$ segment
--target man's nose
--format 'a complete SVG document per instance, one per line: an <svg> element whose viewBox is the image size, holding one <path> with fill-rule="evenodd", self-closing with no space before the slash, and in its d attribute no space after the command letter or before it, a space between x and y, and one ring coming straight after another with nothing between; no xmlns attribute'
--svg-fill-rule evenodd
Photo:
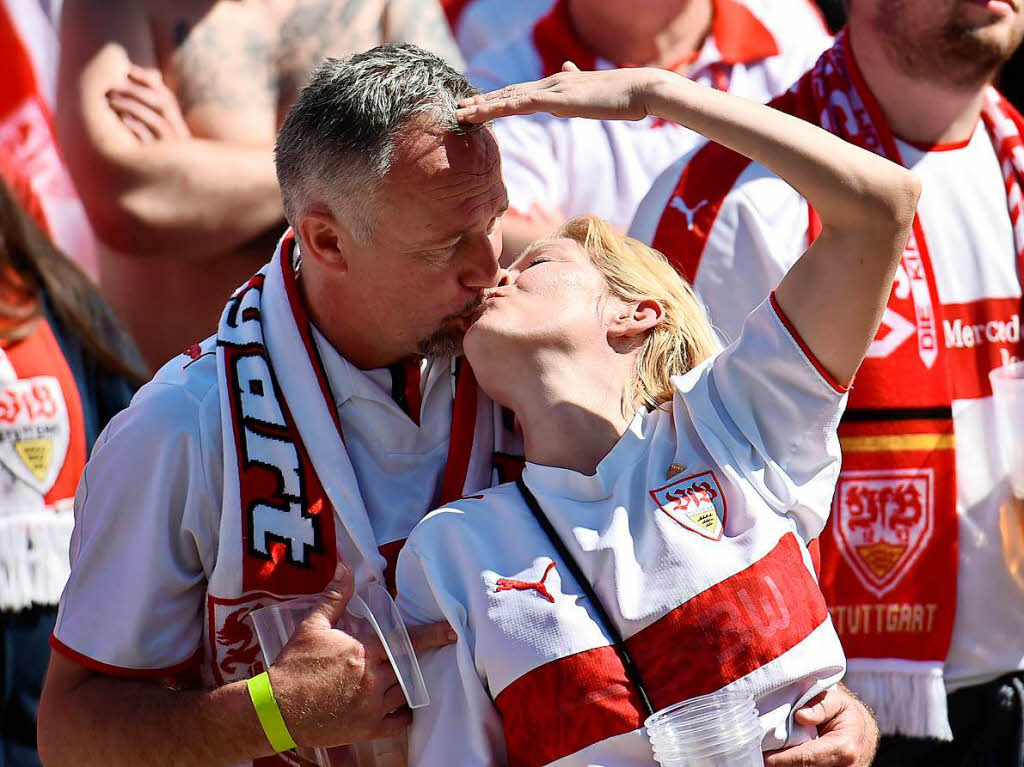
<svg viewBox="0 0 1024 767"><path fill-rule="evenodd" d="M512 274L510 270L501 267L498 272L498 276L497 287L502 287L512 283Z"/></svg>
<svg viewBox="0 0 1024 767"><path fill-rule="evenodd" d="M499 265L500 252L496 251L490 237L483 236L476 239L474 243L467 249L461 281L465 287L483 289L495 287L498 283L502 270Z"/></svg>

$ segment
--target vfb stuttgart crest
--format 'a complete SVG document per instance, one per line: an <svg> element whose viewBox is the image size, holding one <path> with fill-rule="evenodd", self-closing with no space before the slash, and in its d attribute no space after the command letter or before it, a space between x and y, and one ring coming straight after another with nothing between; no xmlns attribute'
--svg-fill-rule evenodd
<svg viewBox="0 0 1024 767"><path fill-rule="evenodd" d="M718 540L722 537L727 509L725 499L717 479L712 471L708 471L676 480L662 487L650 490L650 494L660 509L679 524L711 540Z"/></svg>
<svg viewBox="0 0 1024 767"><path fill-rule="evenodd" d="M864 587L880 598L896 586L927 544L932 534L933 524L933 473L930 468L880 471L845 471L841 473L833 503L833 533L845 559L857 575Z"/></svg>

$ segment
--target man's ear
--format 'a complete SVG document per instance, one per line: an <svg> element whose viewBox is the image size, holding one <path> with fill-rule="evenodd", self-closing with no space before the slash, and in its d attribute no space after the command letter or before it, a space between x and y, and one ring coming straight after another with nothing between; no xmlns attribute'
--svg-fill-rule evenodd
<svg viewBox="0 0 1024 767"><path fill-rule="evenodd" d="M613 318L608 330L609 341L616 348L623 344L632 346L642 342L650 330L656 326L662 321L664 314L663 308L659 302L653 299L646 299L637 303L623 303Z"/></svg>
<svg viewBox="0 0 1024 767"><path fill-rule="evenodd" d="M324 212L315 210L304 213L299 220L297 227L303 247L302 258L312 258L325 267L335 270L347 271L346 253L350 252L351 236L332 216Z"/></svg>

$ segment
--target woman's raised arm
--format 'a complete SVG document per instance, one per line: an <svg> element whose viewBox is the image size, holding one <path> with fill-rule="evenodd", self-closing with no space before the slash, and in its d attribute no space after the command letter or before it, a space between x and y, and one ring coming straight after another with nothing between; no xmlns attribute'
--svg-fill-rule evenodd
<svg viewBox="0 0 1024 767"><path fill-rule="evenodd" d="M539 81L515 85L464 101L456 114L463 122L480 122L509 115L547 112L557 116L599 119L639 120L651 114L686 126L772 170L792 186L815 208L823 227L819 237L783 279L776 291L776 300L811 351L839 382L849 384L875 334L891 290L893 277L912 225L921 186L915 175L890 161L850 144L816 126L763 105L703 86L664 70L644 68L582 73L569 63L563 72Z"/></svg>

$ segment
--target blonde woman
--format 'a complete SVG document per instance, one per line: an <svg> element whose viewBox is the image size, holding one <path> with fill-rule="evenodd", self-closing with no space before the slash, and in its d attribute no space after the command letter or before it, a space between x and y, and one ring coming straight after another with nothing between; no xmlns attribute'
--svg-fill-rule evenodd
<svg viewBox="0 0 1024 767"><path fill-rule="evenodd" d="M458 115L469 123L540 110L567 117L638 119L651 114L688 126L774 170L812 203L823 223L822 233L764 304L751 314L738 341L720 352L698 300L661 255L590 218L576 219L523 254L485 301L481 317L465 336L464 350L485 392L516 413L525 441L526 466L521 482L493 488L429 515L411 535L397 567L401 605L412 622L449 620L460 641L423 659L432 705L415 713L409 761L416 765L653 765L642 722L650 711L728 686L749 690L758 701L765 751L799 743L815 734L793 723L792 711L842 678L846 662L817 585L806 545L823 529L840 463L836 428L854 375L878 326L920 190L914 175L804 122L655 69L579 73L570 64L562 74L466 101Z"/></svg>

